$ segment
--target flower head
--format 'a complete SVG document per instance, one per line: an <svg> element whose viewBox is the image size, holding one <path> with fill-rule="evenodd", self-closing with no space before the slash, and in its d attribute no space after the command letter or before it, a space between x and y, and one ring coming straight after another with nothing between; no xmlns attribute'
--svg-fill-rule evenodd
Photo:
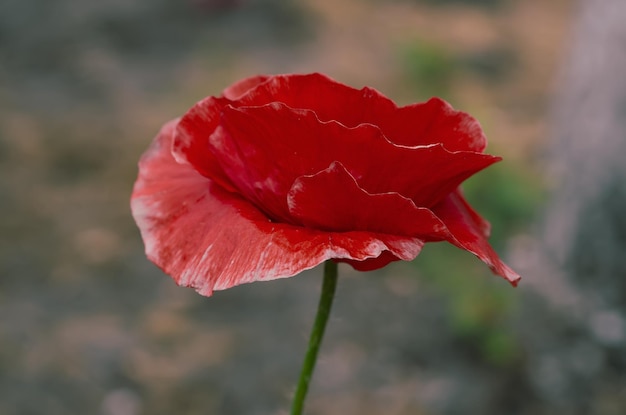
<svg viewBox="0 0 626 415"><path fill-rule="evenodd" d="M183 117L166 123L141 159L131 202L132 211L144 240L147 256L181 285L190 286L205 295L243 283L289 277L329 259L350 264L358 270L374 270L396 260L413 260L426 242L447 241L477 256L499 275L516 284L520 277L501 261L488 242L489 226L464 199L459 187L465 179L501 159L483 153L487 142L479 123L468 114L455 110L441 98L401 107L371 88L354 89L320 74L252 77L230 86L218 97L209 97L195 104Z"/></svg>

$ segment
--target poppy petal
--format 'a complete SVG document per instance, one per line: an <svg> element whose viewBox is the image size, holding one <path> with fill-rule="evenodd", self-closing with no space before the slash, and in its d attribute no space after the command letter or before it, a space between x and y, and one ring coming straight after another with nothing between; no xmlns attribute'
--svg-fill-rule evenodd
<svg viewBox="0 0 626 415"><path fill-rule="evenodd" d="M418 254L424 243L421 239L356 231L342 233L326 232L272 222L250 203L238 196L225 190L197 172L190 164L177 162L171 154L171 144L178 120L165 125L138 165L140 170L131 201L131 208L144 240L147 256L173 278L180 285L193 287L204 295L211 295L214 290L224 289L243 283L288 277L315 266L328 259L351 261L362 269L374 269L397 259L411 260Z"/></svg>
<svg viewBox="0 0 626 415"><path fill-rule="evenodd" d="M320 74L303 75L258 76L245 79L230 86L223 91L223 97L209 97L195 104L180 121L173 146L174 155L178 161L187 161L202 174L215 180L228 190L234 190L208 148L208 137L215 132L225 107L260 106L278 102L295 109L307 108L323 123L333 121L349 128L360 127L381 129L388 140L398 145L412 147L438 144L452 152L466 151L483 152L487 141L477 120L462 111L456 111L446 102L435 97L426 102L398 108L392 101L377 91L367 87L359 90L340 83Z"/></svg>
<svg viewBox="0 0 626 415"><path fill-rule="evenodd" d="M235 106L260 106L275 102L279 102L293 108L304 108L309 109L317 113L321 120L326 121L334 120L350 127L365 123L376 124L380 117L394 112L397 107L391 100L372 88L366 87L359 90L338 82L322 74L314 73L313 74L277 75L251 89L239 100Z"/></svg>
<svg viewBox="0 0 626 415"><path fill-rule="evenodd" d="M450 194L450 195L433 209L434 213L444 222L450 233L448 241L458 247L472 253L488 265L494 273L506 279L515 286L521 278L518 274L505 264L499 257L488 242L487 238L489 231L488 223L483 219L472 209L463 196L460 189Z"/></svg>
<svg viewBox="0 0 626 415"><path fill-rule="evenodd" d="M226 98L233 101L238 99L260 84L267 81L271 77L266 75L258 75L260 76L255 76L244 79L230 86L223 91L222 95Z"/></svg>
<svg viewBox="0 0 626 415"><path fill-rule="evenodd" d="M479 122L467 113L455 110L450 104L441 99L434 97L425 102L401 107L390 116L380 120L378 125L391 141L399 145L412 146L428 145L435 143L440 143L448 150L453 152L462 151L483 152L487 143L486 137Z"/></svg>
<svg viewBox="0 0 626 415"><path fill-rule="evenodd" d="M177 162L189 164L202 175L213 180L229 191L235 190L230 181L209 149L209 137L218 125L222 108L230 102L226 99L210 97L195 104L179 121L176 126L172 143L172 153Z"/></svg>
<svg viewBox="0 0 626 415"><path fill-rule="evenodd" d="M334 162L326 169L313 175L297 178L288 195L288 203L291 215L308 228L339 232L355 230L425 238L429 240L441 240L446 233L446 227L429 209L417 206L409 199L397 193L370 194L358 186L356 181L340 162Z"/></svg>
<svg viewBox="0 0 626 415"><path fill-rule="evenodd" d="M275 102L281 102L292 108L313 110L322 121L336 121L348 127L355 127L362 124L372 124L381 128L390 141L400 145L413 146L440 143L450 151L484 151L487 141L479 122L467 113L454 110L450 104L436 97L432 98L426 102L399 107L391 100L376 90L368 87L357 89L338 82L322 74L315 73L302 75L280 75L263 79L247 92L235 106L260 106Z"/></svg>
<svg viewBox="0 0 626 415"><path fill-rule="evenodd" d="M393 254L391 250L383 251L380 256L363 261L359 261L348 259L343 259L336 262L342 262L350 264L355 270L360 271L370 271L378 269L383 267L387 265L392 262L400 260L405 260L409 261L415 258L415 256L404 258L400 258Z"/></svg>
<svg viewBox="0 0 626 415"><path fill-rule="evenodd" d="M366 123L350 129L335 121L321 122L314 111L290 108L280 102L257 107L225 107L220 126L209 140L211 149L226 173L241 192L261 207L275 219L288 220L285 197L295 179L300 176L315 174L337 160L342 163L363 189L371 193L397 192L413 200L417 206L432 207L471 175L500 160L500 158L480 153L463 151L451 152L439 144L411 147L397 145L389 141L377 126Z"/></svg>

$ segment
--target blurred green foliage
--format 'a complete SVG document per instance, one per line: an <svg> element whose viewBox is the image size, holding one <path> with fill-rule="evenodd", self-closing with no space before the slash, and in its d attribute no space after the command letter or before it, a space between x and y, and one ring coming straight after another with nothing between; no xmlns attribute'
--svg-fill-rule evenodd
<svg viewBox="0 0 626 415"><path fill-rule="evenodd" d="M514 49L509 45L495 45L488 48L464 53L456 57L456 63L460 70L474 75L478 78L491 84L507 80L509 75L513 72L514 69L520 66L519 58Z"/></svg>
<svg viewBox="0 0 626 415"><path fill-rule="evenodd" d="M486 363L496 366L505 366L514 362L519 355L514 336L510 328L509 320L516 307L516 292L505 280L491 277L489 271L483 263L470 254L446 243L426 244L423 252L414 263L418 270L419 276L427 285L440 295L447 306L448 321L451 329L463 345L477 353ZM472 206L492 224L492 235L490 242L502 256L507 240L530 224L539 208L542 196L540 181L533 178L531 174L512 164L499 163L478 174L464 183L463 187L466 197Z"/></svg>
<svg viewBox="0 0 626 415"><path fill-rule="evenodd" d="M398 51L399 60L406 82L415 92L415 99L425 100L433 96L440 96L450 100L454 87L454 81L462 74L468 74L478 81L489 84L505 81L518 65L518 58L515 52L510 46L502 45L493 45L480 49L460 53L448 50L445 46L421 39L417 39L401 46Z"/></svg>
<svg viewBox="0 0 626 415"><path fill-rule="evenodd" d="M448 244L427 244L419 259L414 262L426 284L437 292L446 304L449 327L462 345L487 364L499 367L514 364L520 354L508 321L514 311L517 297L514 290L503 279L491 278L485 265L470 254ZM454 82L461 73L473 75L477 80L491 84L506 79L514 64L516 57L511 50L498 45L488 49L456 54L437 44L421 40L415 40L401 48L399 53L407 82L414 88L417 99L426 99L432 96L441 96L447 99L453 99ZM521 231L532 222L542 197L542 190L538 180L520 166L509 163L498 163L466 181L463 185L465 196L473 207L492 224L490 243L502 255L508 239Z"/></svg>
<svg viewBox="0 0 626 415"><path fill-rule="evenodd" d="M502 251L508 238L512 235L521 231L532 222L543 198L544 194L540 179L513 162L509 161L495 164L464 182L462 187L466 197L477 211L492 224L490 241L496 250Z"/></svg>
<svg viewBox="0 0 626 415"><path fill-rule="evenodd" d="M416 0L416 2L421 3L432 5L437 5L458 4L470 6L479 6L485 8L495 8L503 5L509 1L507 0Z"/></svg>
<svg viewBox="0 0 626 415"><path fill-rule="evenodd" d="M439 6L444 7L457 5L471 7L479 7L485 10L496 10L503 6L505 6L512 1L510 0L408 0L410 2L418 4L423 4L436 7ZM381 3L390 2L408 2L406 0L369 0Z"/></svg>
<svg viewBox="0 0 626 415"><path fill-rule="evenodd" d="M403 66L408 82L417 90L417 99L427 99L433 96L447 96L449 91L456 67L454 57L443 48L435 44L421 41L416 41L401 48L400 53Z"/></svg>

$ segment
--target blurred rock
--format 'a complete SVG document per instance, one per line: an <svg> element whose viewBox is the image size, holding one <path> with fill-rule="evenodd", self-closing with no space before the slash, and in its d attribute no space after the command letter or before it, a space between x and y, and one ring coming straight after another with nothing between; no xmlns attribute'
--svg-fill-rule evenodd
<svg viewBox="0 0 626 415"><path fill-rule="evenodd" d="M101 415L140 415L142 407L140 399L134 392L128 389L117 389L108 393L103 400L101 410Z"/></svg>

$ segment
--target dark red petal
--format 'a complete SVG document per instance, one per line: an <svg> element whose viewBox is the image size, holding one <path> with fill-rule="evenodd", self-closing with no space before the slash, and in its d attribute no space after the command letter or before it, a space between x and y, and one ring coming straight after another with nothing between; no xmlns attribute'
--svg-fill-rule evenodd
<svg viewBox="0 0 626 415"><path fill-rule="evenodd" d="M431 98L429 101L410 105L400 108L390 116L380 120L378 124L390 140L399 145L413 146L440 143L449 151L466 151L481 152L485 149L487 141L483 131L478 121L467 113L454 110L450 104L438 98Z"/></svg>
<svg viewBox="0 0 626 415"><path fill-rule="evenodd" d="M215 180L227 189L234 190L230 184L208 148L208 139L219 124L221 113L225 105L237 105L236 100L271 77L260 75L247 78L235 83L224 90L221 97L208 97L198 102L181 118L176 131L173 143L173 154L177 161L190 163L198 172L207 177Z"/></svg>
<svg viewBox="0 0 626 415"><path fill-rule="evenodd" d="M229 191L234 189L208 148L208 137L213 134L220 121L220 114L226 105L234 107L282 102L291 107L313 110L318 118L324 121L334 120L348 127L372 128L379 127L390 141L405 146L441 144L448 150L480 152L484 149L486 141L478 122L467 114L453 110L449 104L436 98L425 103L399 108L390 100L374 90L367 88L359 90L346 86L320 74L302 75L259 76L248 78L229 87L223 92L224 98L210 97L195 104L180 121L173 146L174 155L178 161L187 161L202 174L214 180ZM455 181L468 177L471 173L461 175ZM374 188L363 184L368 190L378 191ZM417 197L415 203L422 204ZM448 187L455 188L455 182ZM450 189L444 188L442 194Z"/></svg>
<svg viewBox="0 0 626 415"><path fill-rule="evenodd" d="M352 260L365 268L382 266L394 259L412 260L424 245L421 239L364 232L331 233L271 222L251 204L217 186L186 163L177 163L170 150L177 120L165 125L139 163L140 172L132 194L131 208L144 240L147 256L181 285L195 287L201 294L209 295L215 290L225 289L242 283L288 277L315 266L328 259Z"/></svg>
<svg viewBox="0 0 626 415"><path fill-rule="evenodd" d="M334 120L351 127L364 123L376 123L380 118L392 113L396 110L396 106L392 101L373 89L366 87L359 90L335 81L324 75L317 73L303 75L299 74L272 76L252 89L239 100L235 106L260 106L275 102L281 102L293 108L308 109L315 111L322 121Z"/></svg>
<svg viewBox="0 0 626 415"><path fill-rule="evenodd" d="M229 191L233 192L234 188L211 152L209 148L209 137L218 125L222 109L231 101L221 98L209 97L197 103L181 118L176 127L172 144L172 154L178 162L188 163L202 175L213 180Z"/></svg>
<svg viewBox="0 0 626 415"><path fill-rule="evenodd" d="M188 162L201 174L218 182L221 186L230 191L234 189L211 153L208 146L208 140L219 124L222 110L227 105L237 105L236 100L271 77L262 75L244 79L223 90L222 97L208 97L198 102L181 118L176 130L172 147L173 155L178 162Z"/></svg>
<svg viewBox="0 0 626 415"><path fill-rule="evenodd" d="M488 265L494 273L503 277L516 286L521 277L504 263L490 245L487 239L489 226L487 222L483 219L472 209L464 198L459 189L448 196L448 197L433 209L434 213L444 222L450 233L448 241L460 248L471 252Z"/></svg>
<svg viewBox="0 0 626 415"><path fill-rule="evenodd" d="M380 127L389 140L397 144L411 146L441 143L450 151L469 151L482 152L486 145L486 139L478 121L466 113L454 110L450 104L438 98L433 98L429 101L398 108L394 102L374 89L366 87L359 90L338 82L324 75L314 73L305 75L280 75L266 78L248 91L234 106L259 106L275 102L281 102L293 108L313 110L322 121L334 120L348 127L354 127L361 124L372 124Z"/></svg>
<svg viewBox="0 0 626 415"><path fill-rule="evenodd" d="M379 257L370 259L365 261L357 261L348 259L346 260L340 260L336 262L344 262L350 264L355 270L360 271L370 271L382 268L392 262L400 260L402 258L399 258L389 251L384 251ZM410 260L414 258L409 258L405 260Z"/></svg>
<svg viewBox="0 0 626 415"><path fill-rule="evenodd" d="M270 76L262 75L258 75L260 76L255 76L244 79L230 86L223 91L222 95L226 98L233 101L239 99L243 95L249 92L249 91L270 78Z"/></svg>
<svg viewBox="0 0 626 415"><path fill-rule="evenodd" d="M430 240L437 239L441 240L447 232L444 224L428 208L418 207L410 200L397 193L370 194L361 188L341 163L335 161L326 169L313 175L297 178L288 195L288 203L291 215L304 225L311 228L340 232L354 230L424 238Z"/></svg>
<svg viewBox="0 0 626 415"><path fill-rule="evenodd" d="M419 206L429 207L437 203L468 177L500 159L492 156L474 152L451 152L439 145L411 147L400 146L390 142L376 126L365 124L350 129L337 122L321 122L313 111L293 109L281 103L274 103L260 107L224 108L222 124L210 138L211 149L227 174L244 195L266 210L272 217L287 220L285 197L295 179L300 176L315 174L336 160L340 161L358 182L361 187L370 193L396 192L411 199Z"/></svg>

